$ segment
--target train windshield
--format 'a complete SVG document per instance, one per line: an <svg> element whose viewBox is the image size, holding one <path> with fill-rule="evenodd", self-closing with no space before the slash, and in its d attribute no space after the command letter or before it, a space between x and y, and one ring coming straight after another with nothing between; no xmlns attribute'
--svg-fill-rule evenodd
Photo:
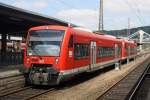
<svg viewBox="0 0 150 100"><path fill-rule="evenodd" d="M35 31L31 31L29 34L28 42L27 55L40 56L59 56L61 43L62 42L65 31L63 30L33 30Z"/></svg>

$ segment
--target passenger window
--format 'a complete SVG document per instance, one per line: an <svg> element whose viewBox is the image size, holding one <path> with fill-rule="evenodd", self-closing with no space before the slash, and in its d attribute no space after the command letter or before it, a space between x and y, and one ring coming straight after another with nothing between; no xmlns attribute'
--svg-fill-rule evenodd
<svg viewBox="0 0 150 100"><path fill-rule="evenodd" d="M69 48L73 48L73 36L71 36L69 42Z"/></svg>
<svg viewBox="0 0 150 100"><path fill-rule="evenodd" d="M74 48L75 48L74 52L74 56L76 60L81 59L85 59L89 57L89 45L87 44L75 44Z"/></svg>
<svg viewBox="0 0 150 100"><path fill-rule="evenodd" d="M112 47L103 47L99 46L98 49L98 57L110 57L114 56L114 48Z"/></svg>

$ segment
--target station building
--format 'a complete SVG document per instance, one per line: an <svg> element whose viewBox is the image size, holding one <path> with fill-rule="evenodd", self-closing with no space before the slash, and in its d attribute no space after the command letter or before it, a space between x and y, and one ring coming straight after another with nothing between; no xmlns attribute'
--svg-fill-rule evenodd
<svg viewBox="0 0 150 100"><path fill-rule="evenodd" d="M54 18L47 16L42 15L38 13L36 13L19 8L8 5L1 3L0 4L0 66L8 65L21 64L23 63L23 50L22 50L27 34L28 29L34 26L45 25L59 25L68 26L68 23L64 21Z"/></svg>

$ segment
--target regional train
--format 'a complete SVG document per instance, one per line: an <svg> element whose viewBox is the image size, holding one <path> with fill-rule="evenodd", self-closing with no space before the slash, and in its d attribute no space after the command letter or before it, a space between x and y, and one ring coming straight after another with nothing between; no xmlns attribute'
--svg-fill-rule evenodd
<svg viewBox="0 0 150 100"><path fill-rule="evenodd" d="M119 39L113 36L104 34L96 34L92 32L68 26L46 25L48 26L40 26L31 28L28 32L28 33L24 55L24 63L25 69L24 73L25 79L25 84L40 85L55 85L59 84L64 81L67 80L80 73L87 72L92 72L114 64L119 62L123 60L130 59L135 57L137 53L136 50L136 45L137 44L132 41L125 40L123 39Z"/></svg>

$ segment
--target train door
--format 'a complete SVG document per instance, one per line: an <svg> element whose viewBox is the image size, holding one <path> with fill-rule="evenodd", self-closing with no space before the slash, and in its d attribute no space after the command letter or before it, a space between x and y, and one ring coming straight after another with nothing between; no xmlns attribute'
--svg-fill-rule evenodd
<svg viewBox="0 0 150 100"><path fill-rule="evenodd" d="M118 49L118 44L115 44L115 60L118 60L119 55L118 51L119 47Z"/></svg>
<svg viewBox="0 0 150 100"><path fill-rule="evenodd" d="M90 65L91 69L95 67L96 63L96 42L92 41L90 47L90 56L91 62L90 60L91 64Z"/></svg>
<svg viewBox="0 0 150 100"><path fill-rule="evenodd" d="M131 54L131 50L129 49L131 49L129 45L128 47L128 56L129 58Z"/></svg>

